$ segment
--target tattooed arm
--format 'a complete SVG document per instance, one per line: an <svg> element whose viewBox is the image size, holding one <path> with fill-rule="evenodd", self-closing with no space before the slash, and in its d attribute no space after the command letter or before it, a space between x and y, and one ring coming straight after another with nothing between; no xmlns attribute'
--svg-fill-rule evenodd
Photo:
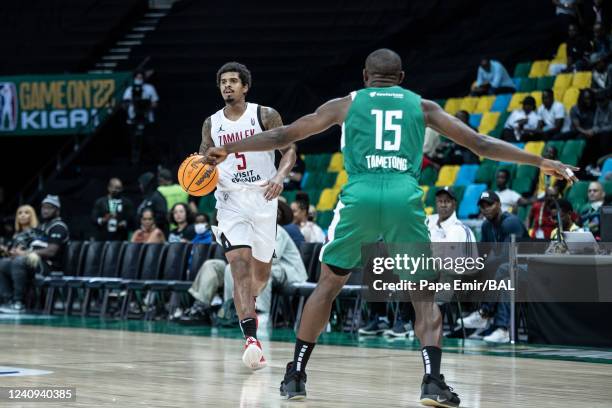
<svg viewBox="0 0 612 408"><path fill-rule="evenodd" d="M199 155L204 155L208 148L214 147L214 143L211 136L211 119L209 116L204 122L202 128L201 135L202 133L202 138L199 150Z"/></svg>
<svg viewBox="0 0 612 408"><path fill-rule="evenodd" d="M296 156L295 150L289 146L279 149L282 155L276 175L268 182L266 190L264 194L265 198L270 200L279 196L283 190L283 184L285 179L295 164ZM263 131L277 128L283 126L282 118L276 110L270 107L265 107L261 106L261 116L264 127Z"/></svg>

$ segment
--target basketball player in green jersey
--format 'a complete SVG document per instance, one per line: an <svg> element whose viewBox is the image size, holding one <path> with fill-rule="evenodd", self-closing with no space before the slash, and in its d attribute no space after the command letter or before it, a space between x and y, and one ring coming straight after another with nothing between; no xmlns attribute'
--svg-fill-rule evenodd
<svg viewBox="0 0 612 408"><path fill-rule="evenodd" d="M503 141L477 133L443 110L437 104L399 86L404 77L400 56L388 49L380 49L367 56L363 73L366 88L352 93L345 97L328 101L311 114L304 116L289 125L270 130L241 141L208 150L203 160L215 164L223 161L228 154L247 151L263 151L279 148L325 130L334 125L342 126L341 144L348 181L343 187L329 231L329 241L321 251L322 270L317 286L305 305L297 338L294 360L288 364L286 373L281 385L281 395L291 399L305 399L306 365L318 337L328 322L333 301L347 281L351 269L361 265L361 244L375 242L380 236L387 242L430 242L421 200L423 193L418 184L425 127L430 127L477 154L494 160L527 164L540 167L544 173L573 182L577 180L573 173L576 168L531 154ZM446 384L440 371L441 355L442 317L432 292L412 293L412 302L416 312L415 333L420 340L425 371L421 388L421 403L428 406L458 407L461 399Z"/></svg>

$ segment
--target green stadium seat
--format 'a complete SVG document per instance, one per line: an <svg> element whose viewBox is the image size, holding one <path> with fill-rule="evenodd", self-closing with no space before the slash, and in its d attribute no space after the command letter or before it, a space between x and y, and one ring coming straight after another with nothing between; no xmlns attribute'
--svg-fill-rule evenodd
<svg viewBox="0 0 612 408"><path fill-rule="evenodd" d="M612 196L612 181L608 181L606 182L602 182L606 196Z"/></svg>
<svg viewBox="0 0 612 408"><path fill-rule="evenodd" d="M206 195L201 197L199 202L198 205L198 211L201 213L205 213L209 215L210 216L214 213L216 204L216 200L214 194L215 193L210 193Z"/></svg>
<svg viewBox="0 0 612 408"><path fill-rule="evenodd" d="M555 77L553 76L545 76L537 78L537 82L535 90L542 91L548 90L549 89L553 89L553 86L555 81Z"/></svg>
<svg viewBox="0 0 612 408"><path fill-rule="evenodd" d="M319 172L312 172L308 171L304 181L302 184L302 189L311 189L318 188L320 189L332 187L335 183L337 177L337 173Z"/></svg>
<svg viewBox="0 0 612 408"><path fill-rule="evenodd" d="M505 123L511 112L508 112L504 111L506 112L501 112L499 119L496 126L494 130L489 133L489 135L496 138L500 138L504 128Z"/></svg>
<svg viewBox="0 0 612 408"><path fill-rule="evenodd" d="M582 156L582 154L586 145L586 140L567 140L559 156L559 160L567 164L575 166L578 164Z"/></svg>
<svg viewBox="0 0 612 408"><path fill-rule="evenodd" d="M513 77L528 77L531 68L532 62L523 62L525 63L520 63L515 66L514 73Z"/></svg>
<svg viewBox="0 0 612 408"><path fill-rule="evenodd" d="M436 102L439 106L444 107L446 102L446 99L435 99L432 101Z"/></svg>
<svg viewBox="0 0 612 408"><path fill-rule="evenodd" d="M438 174L436 169L432 166L427 167L421 171L421 174L419 180L419 185L424 185L433 186L438 178Z"/></svg>
<svg viewBox="0 0 612 408"><path fill-rule="evenodd" d="M509 171L510 172L510 176L509 185L511 185L514 178L515 178L517 170L517 165L514 163L500 162L497 167L495 171L495 175L493 176L493 180L495 183L495 178L497 174L498 171L504 169Z"/></svg>
<svg viewBox="0 0 612 408"><path fill-rule="evenodd" d="M436 192L441 188L439 187L431 187L427 192L425 199L425 207L435 207L435 196Z"/></svg>
<svg viewBox="0 0 612 408"><path fill-rule="evenodd" d="M298 191L299 190L285 190L280 194L287 200L287 203L291 204L294 200L295 202L295 197Z"/></svg>
<svg viewBox="0 0 612 408"><path fill-rule="evenodd" d="M518 89L519 92L531 92L537 89L537 85L538 79L536 78L520 78L520 83Z"/></svg>
<svg viewBox="0 0 612 408"><path fill-rule="evenodd" d="M532 192L539 173L537 168L533 166L527 165L519 165L516 170L516 174L512 181L511 188L515 191L522 195L524 195Z"/></svg>
<svg viewBox="0 0 612 408"><path fill-rule="evenodd" d="M495 171L498 165L496 161L485 159L481 163L476 174L474 181L477 184L486 184L489 188L492 184L495 176Z"/></svg>
<svg viewBox="0 0 612 408"><path fill-rule="evenodd" d="M578 181L572 185L566 195L566 199L572 204L573 208L577 211L586 203L588 199L587 195L588 185L591 183L588 181Z"/></svg>
<svg viewBox="0 0 612 408"><path fill-rule="evenodd" d="M311 205L316 206L318 203L322 192L322 188L315 188L311 189L304 189L304 193L305 191L308 195L309 199Z"/></svg>
<svg viewBox="0 0 612 408"><path fill-rule="evenodd" d="M332 211L321 211L317 213L317 217L316 222L322 229L327 230L333 219L334 213L333 209Z"/></svg>
<svg viewBox="0 0 612 408"><path fill-rule="evenodd" d="M304 160L305 164L306 171L319 172L326 171L329 165L331 158L331 154L316 154L306 155Z"/></svg>
<svg viewBox="0 0 612 408"><path fill-rule="evenodd" d="M532 207L532 205L527 205L525 206L521 205L523 206L518 206L517 211L517 216L521 221L525 222L527 219Z"/></svg>
<svg viewBox="0 0 612 408"><path fill-rule="evenodd" d="M545 146L544 151L551 146L555 148L557 152L557 155L560 156L563 150L565 143L565 141L548 141Z"/></svg>

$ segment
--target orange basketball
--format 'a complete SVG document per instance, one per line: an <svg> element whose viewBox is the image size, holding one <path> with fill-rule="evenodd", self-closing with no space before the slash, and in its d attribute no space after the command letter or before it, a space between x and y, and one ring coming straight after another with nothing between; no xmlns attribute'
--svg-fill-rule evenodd
<svg viewBox="0 0 612 408"><path fill-rule="evenodd" d="M192 155L184 160L178 170L178 177L179 183L184 190L191 195L196 196L203 196L208 194L216 188L218 180L218 171L215 167L201 163L202 155Z"/></svg>

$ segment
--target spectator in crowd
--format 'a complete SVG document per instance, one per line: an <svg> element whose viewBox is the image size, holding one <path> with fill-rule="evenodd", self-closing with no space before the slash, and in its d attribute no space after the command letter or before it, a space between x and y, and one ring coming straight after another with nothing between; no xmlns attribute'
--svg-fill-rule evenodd
<svg viewBox="0 0 612 408"><path fill-rule="evenodd" d="M441 143L441 138L438 132L431 128L427 127L425 130L424 139L423 152L426 157L430 159L435 159L437 150Z"/></svg>
<svg viewBox="0 0 612 408"><path fill-rule="evenodd" d="M305 241L310 243L317 242L324 243L326 238L322 229L316 224L308 219L309 215L310 202L307 194L302 192L297 192L295 201L291 203L291 207L293 214L293 223L299 226L301 232L304 237Z"/></svg>
<svg viewBox="0 0 612 408"><path fill-rule="evenodd" d="M192 238L192 243L197 244L210 244L212 241L212 232L210 226L210 221L207 215L203 213L198 213L200 214L196 214L194 227L195 235L193 239Z"/></svg>
<svg viewBox="0 0 612 408"><path fill-rule="evenodd" d="M611 15L612 10L610 9L609 4L606 4L604 0L593 0L589 1L582 1L583 8L582 13L585 26L590 27L594 26L595 24L599 24L603 26L605 30L610 29Z"/></svg>
<svg viewBox="0 0 612 408"><path fill-rule="evenodd" d="M501 208L503 212L510 212L515 213L517 205L526 205L529 203L527 199L523 198L519 193L509 188L509 184L511 176L510 172L506 169L499 169L496 175L497 196L501 199Z"/></svg>
<svg viewBox="0 0 612 408"><path fill-rule="evenodd" d="M426 222L429 229L432 242L476 242L475 236L469 227L464 224L458 219L456 214L457 204L457 199L454 190L450 187L445 187L436 192L435 196L436 208L436 213L428 216Z"/></svg>
<svg viewBox="0 0 612 408"><path fill-rule="evenodd" d="M553 138L556 139L569 139L577 137L586 138L588 130L590 130L593 126L595 111L595 100L593 91L587 88L581 90L576 104L570 110L570 131Z"/></svg>
<svg viewBox="0 0 612 408"><path fill-rule="evenodd" d="M557 17L560 21L559 25L565 28L570 24L577 22L579 13L578 6L579 0L552 0L552 2L556 7L555 12Z"/></svg>
<svg viewBox="0 0 612 408"><path fill-rule="evenodd" d="M472 95L477 96L493 94L511 93L515 91L515 85L505 67L498 60L492 60L488 58L483 58L478 69L477 78L475 86L472 90Z"/></svg>
<svg viewBox="0 0 612 408"><path fill-rule="evenodd" d="M608 80L609 76L609 70L604 57L598 54L593 54L591 57L591 61L593 65L592 78L592 89L596 92L607 92L609 86L611 81Z"/></svg>
<svg viewBox="0 0 612 408"><path fill-rule="evenodd" d="M589 42L581 33L578 24L569 24L568 28L567 51L567 67L564 72L584 71L588 66L588 60L591 50L591 46Z"/></svg>
<svg viewBox="0 0 612 408"><path fill-rule="evenodd" d="M41 218L43 222L39 229L28 230L35 232L32 236L17 236L9 258L0 259L0 296L5 303L0 309L1 313L25 313L25 297L33 282L34 275L38 271L43 274L47 274L51 270L61 270L62 264L63 252L69 239L69 232L67 226L60 217L60 210L61 206L59 197L55 195L47 195L43 200L41 206Z"/></svg>
<svg viewBox="0 0 612 408"><path fill-rule="evenodd" d="M131 240L131 242L138 243L163 243L166 241L164 233L156 225L153 209L147 208L141 212L141 219L140 228L133 233Z"/></svg>
<svg viewBox="0 0 612 408"><path fill-rule="evenodd" d="M608 59L612 51L612 39L609 33L605 30L604 26L600 23L596 23L593 27L593 52L591 56L592 60L600 60L604 61Z"/></svg>
<svg viewBox="0 0 612 408"><path fill-rule="evenodd" d="M299 190L305 169L305 163L302 159L298 153L298 148L296 143L291 144L291 148L294 149L296 158L295 163L293 167L288 175L284 181L284 190L288 191L293 190Z"/></svg>
<svg viewBox="0 0 612 408"><path fill-rule="evenodd" d="M97 229L96 235L96 239L102 241L123 241L128 239L128 231L133 227L134 211L134 205L128 198L122 197L123 185L121 180L117 178L111 178L108 183L107 188L108 194L96 200L92 213L92 220Z"/></svg>
<svg viewBox="0 0 612 408"><path fill-rule="evenodd" d="M298 249L299 249L304 242L306 242L302 233L298 225L293 223L293 213L291 207L285 202L283 197L281 196L278 201L278 210L280 214L279 225L281 225L290 236Z"/></svg>
<svg viewBox="0 0 612 408"><path fill-rule="evenodd" d="M542 92L542 105L538 108L537 113L540 119L538 130L541 134L542 138L546 140L552 138L562 132L569 130L569 121L566 122L565 106L560 102L554 100L554 94L552 90L549 89Z"/></svg>
<svg viewBox="0 0 612 408"><path fill-rule="evenodd" d="M127 123L130 129L131 159L133 164L139 162L143 143L145 127L154 122L154 109L158 107L159 98L153 85L145 83L145 76L143 71L137 71L134 73L132 85L128 86L123 95L123 99L124 105L127 110Z"/></svg>
<svg viewBox="0 0 612 408"><path fill-rule="evenodd" d="M535 110L536 108L536 104L535 99L531 96L526 96L522 102L522 109L517 109L512 112L505 122L504 129L502 135L502 139L509 142L514 143L531 139L536 135L540 119Z"/></svg>
<svg viewBox="0 0 612 408"><path fill-rule="evenodd" d="M139 187L143 195L143 199L137 209L137 214L138 222L142 216L143 209L150 209L153 211L156 225L163 231L167 231L167 204L164 197L156 188L156 182L154 174L150 172L146 172L138 178Z"/></svg>
<svg viewBox="0 0 612 408"><path fill-rule="evenodd" d="M541 239L549 239L552 231L555 227L555 224L550 217L549 204L551 199L557 199L560 197L558 185L550 186L546 189L544 196L537 199L533 204L528 217L529 232L530 238Z"/></svg>
<svg viewBox="0 0 612 408"><path fill-rule="evenodd" d="M580 228L573 220L573 206L567 199L559 199L555 201L559 207L562 226L561 232L569 231L570 232L578 231ZM554 200L552 200L548 203L551 218L555 226L551 233L550 240L554 240L558 239L559 230L557 206Z"/></svg>
<svg viewBox="0 0 612 408"><path fill-rule="evenodd" d="M500 197L494 192L489 190L482 193L478 202L481 211L485 218L481 228L482 234L481 241L491 243L509 243L513 234L519 239L528 237L527 230L518 217L502 210ZM492 332L482 339L489 342L504 343L509 343L510 303L503 301L496 303L482 303L479 313L464 319L464 324L477 328L483 328L487 326L491 317L493 320ZM507 245L503 245L499 248L494 248L493 252L487 257L487 269L496 270L503 262L507 262L508 256L508 250Z"/></svg>
<svg viewBox="0 0 612 408"><path fill-rule="evenodd" d="M211 304L213 298L220 288L224 287L224 298L226 302L233 297L233 281L230 267L222 260L213 259L205 261L188 292L195 298L194 306L178 321L183 324L200 323L206 323L212 321ZM257 311L266 315L270 312L272 292L272 287L289 287L294 283L306 281L307 275L302 258L298 249L289 235L282 227L277 230L275 249L275 256L272 260L271 276L267 285L256 299L256 307ZM277 224L281 225L289 220L289 213L283 213L279 208L277 216ZM263 326L266 316L259 315L259 324Z"/></svg>
<svg viewBox="0 0 612 408"><path fill-rule="evenodd" d="M449 140L446 141L439 144L437 157L438 157L440 163L445 164L475 164L480 163L479 157L470 150ZM478 131L469 124L470 114L464 110L460 110L454 116L469 127L476 131Z"/></svg>
<svg viewBox="0 0 612 408"><path fill-rule="evenodd" d="M590 164L594 164L601 155L609 152L612 145L612 104L604 94L598 93L596 96L597 106L593 121L593 128L584 131L587 141L587 147L583 156L584 161Z"/></svg>
<svg viewBox="0 0 612 408"><path fill-rule="evenodd" d="M176 228L171 230L168 236L168 242L172 243L175 242L190 242L195 238L196 234L194 223L194 216L189 207L186 203L175 203L169 214L170 224L176 225Z"/></svg>
<svg viewBox="0 0 612 408"><path fill-rule="evenodd" d="M17 210L14 225L14 234L6 245L0 244L0 257L13 256L18 248L25 250L27 249L37 233L35 230L38 226L39 222L34 208L29 205L22 205Z"/></svg>
<svg viewBox="0 0 612 408"><path fill-rule="evenodd" d="M588 203L584 205L580 211L580 222L583 228L588 231L591 231L596 238L600 238L601 233L600 228L600 207L604 204L605 192L601 183L595 181L590 183L587 191Z"/></svg>
<svg viewBox="0 0 612 408"><path fill-rule="evenodd" d="M171 208L178 203L188 203L189 199L189 194L183 190L181 186L173 181L173 177L171 171L165 168L160 168L158 171L158 186L157 190L165 199L167 208Z"/></svg>

